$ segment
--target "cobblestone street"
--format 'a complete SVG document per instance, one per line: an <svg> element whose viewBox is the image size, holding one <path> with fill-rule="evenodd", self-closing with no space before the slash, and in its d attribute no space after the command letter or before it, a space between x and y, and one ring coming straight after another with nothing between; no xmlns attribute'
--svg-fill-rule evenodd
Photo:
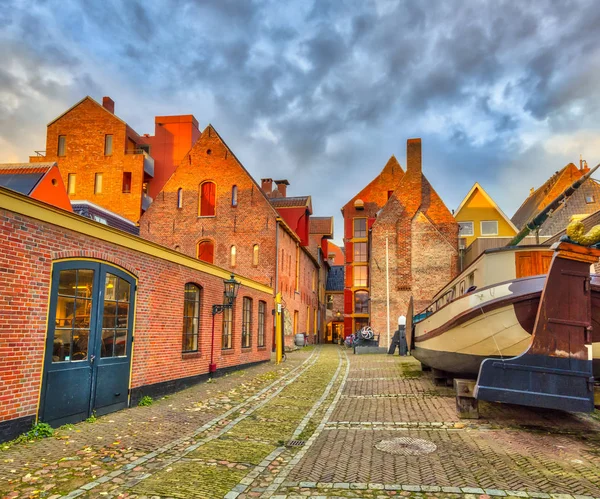
<svg viewBox="0 0 600 499"><path fill-rule="evenodd" d="M597 415L571 414L480 402L480 420L458 420L452 389L434 385L430 373L423 373L415 359L376 355L356 356L341 347L323 346L292 353L282 366L263 365L216 379L155 402L150 407L138 407L60 429L54 436L37 442L13 444L0 452L0 496L7 498L43 497L214 498L354 497L385 498L396 496L472 498L478 496L502 496L565 499L600 496L600 422Z"/></svg>

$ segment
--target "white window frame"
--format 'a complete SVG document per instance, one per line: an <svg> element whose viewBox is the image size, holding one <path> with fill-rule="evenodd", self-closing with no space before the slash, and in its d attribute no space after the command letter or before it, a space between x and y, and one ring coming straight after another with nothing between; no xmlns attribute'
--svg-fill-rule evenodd
<svg viewBox="0 0 600 499"><path fill-rule="evenodd" d="M498 225L499 225L497 220L484 220L480 221L480 233L482 237L493 236L497 236L498 234ZM483 228L483 224L485 223L495 223L496 225L496 229L495 233L484 233Z"/></svg>
<svg viewBox="0 0 600 499"><path fill-rule="evenodd" d="M474 222L472 221L460 221L462 222L458 222L459 226L459 237L474 236ZM470 233L466 233L462 230L463 224L470 224L471 226L471 231Z"/></svg>

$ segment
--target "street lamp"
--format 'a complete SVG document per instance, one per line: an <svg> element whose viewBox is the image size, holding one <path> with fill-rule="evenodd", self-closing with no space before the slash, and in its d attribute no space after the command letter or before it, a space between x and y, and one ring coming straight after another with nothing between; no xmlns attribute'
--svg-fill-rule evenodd
<svg viewBox="0 0 600 499"><path fill-rule="evenodd" d="M211 352L211 357L209 367L209 373L212 375L216 370L216 363L214 363L214 347L215 325L215 316L227 309L232 309L233 305L238 293L241 283L235 280L234 274L232 272L230 279L224 281L224 293L223 304L217 304L212 306L212 329Z"/></svg>

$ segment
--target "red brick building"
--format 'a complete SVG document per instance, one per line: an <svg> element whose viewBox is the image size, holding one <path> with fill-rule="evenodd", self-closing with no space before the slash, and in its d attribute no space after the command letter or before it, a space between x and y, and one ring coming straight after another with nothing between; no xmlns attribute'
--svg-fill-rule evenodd
<svg viewBox="0 0 600 499"><path fill-rule="evenodd" d="M270 197L271 191L264 192L212 126L209 125L177 168L140 221L140 235L190 256L224 268L269 286L282 293L284 304L286 344L291 345L294 334L305 332L314 338L318 331L318 318L319 298L317 288L319 261L308 251L296 229L309 221L311 209L309 203L292 212L278 211L270 200L285 200L287 181L279 181L278 197ZM285 217L296 222L291 228ZM291 205L297 204L292 197Z"/></svg>
<svg viewBox="0 0 600 499"><path fill-rule="evenodd" d="M109 97L104 97L101 105L88 95L47 125L46 149L43 155L31 156L30 162L57 162L70 200L86 201L107 209L136 223L184 156L190 149L199 136L198 123L192 115L155 117L155 136L140 135L115 114L115 102Z"/></svg>
<svg viewBox="0 0 600 499"><path fill-rule="evenodd" d="M345 333L349 333L368 323L381 337L382 344L387 344L388 326L392 335L396 328L398 317L406 314L411 295L415 302L415 311L424 307L438 290L456 275L458 268L458 226L451 213L422 173L421 139L410 139L407 143L407 170L405 174L394 158L390 159L383 172L349 203L343 209L346 231L346 285L344 293Z"/></svg>
<svg viewBox="0 0 600 499"><path fill-rule="evenodd" d="M188 386L207 377L212 350L218 372L271 359L273 290L269 286L235 275L241 286L230 318L231 348L222 349L223 335L216 335L214 345L211 340L211 304L222 303L225 279L229 278L229 272L176 251L43 203L13 191L0 188L0 332L0 442L28 430L37 417L56 426L85 419L93 412L99 415L126 407L145 395L155 396ZM220 332L225 315L216 315L216 327ZM242 330L247 332L248 346L242 347Z"/></svg>

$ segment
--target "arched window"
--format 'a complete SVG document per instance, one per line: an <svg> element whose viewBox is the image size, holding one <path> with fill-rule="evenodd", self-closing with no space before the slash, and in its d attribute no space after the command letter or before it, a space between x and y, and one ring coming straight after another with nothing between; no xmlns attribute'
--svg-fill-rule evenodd
<svg viewBox="0 0 600 499"><path fill-rule="evenodd" d="M369 296L367 291L356 291L354 297L354 312L360 314L368 314L368 302Z"/></svg>
<svg viewBox="0 0 600 499"><path fill-rule="evenodd" d="M236 207L238 204L238 189L237 185L233 185L232 190L231 206Z"/></svg>
<svg viewBox="0 0 600 499"><path fill-rule="evenodd" d="M183 189L181 188L179 188L177 192L177 208L182 208L183 202Z"/></svg>
<svg viewBox="0 0 600 499"><path fill-rule="evenodd" d="M231 247L230 253L231 255L231 266L234 267L236 266L236 253L237 253L235 244L234 246L233 244Z"/></svg>
<svg viewBox="0 0 600 499"><path fill-rule="evenodd" d="M256 243L253 247L253 264L254 266L258 266L259 260L259 245L257 244Z"/></svg>
<svg viewBox="0 0 600 499"><path fill-rule="evenodd" d="M249 297L244 297L243 299L242 334L242 348L247 348L251 347L251 341L252 319L252 299Z"/></svg>
<svg viewBox="0 0 600 499"><path fill-rule="evenodd" d="M216 187L216 183L209 181L204 182L200 185L199 200L199 216L215 216Z"/></svg>
<svg viewBox="0 0 600 499"><path fill-rule="evenodd" d="M212 240L203 240L198 243L197 252L197 258L208 263L214 263L214 244Z"/></svg>
<svg viewBox="0 0 600 499"><path fill-rule="evenodd" d="M184 302L184 314L183 327L182 352L198 352L198 339L201 301L201 289L194 284L189 283L185 285Z"/></svg>

